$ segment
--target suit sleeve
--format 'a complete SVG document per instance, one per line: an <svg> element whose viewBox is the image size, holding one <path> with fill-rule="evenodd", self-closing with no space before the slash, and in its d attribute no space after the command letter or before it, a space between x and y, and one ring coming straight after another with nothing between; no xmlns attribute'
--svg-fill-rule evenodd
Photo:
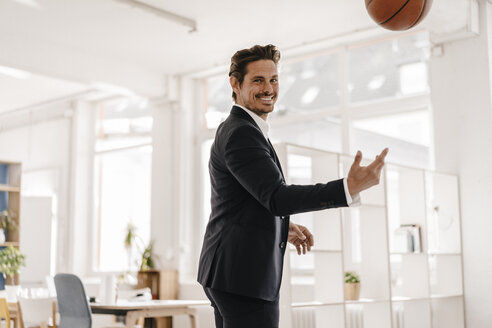
<svg viewBox="0 0 492 328"><path fill-rule="evenodd" d="M274 215L280 216L319 210L336 207L347 206L343 183L343 179L312 185L288 185L283 182L282 175L271 154L270 149L263 135L250 126L241 126L232 132L225 145L225 164L235 178L251 195Z"/></svg>

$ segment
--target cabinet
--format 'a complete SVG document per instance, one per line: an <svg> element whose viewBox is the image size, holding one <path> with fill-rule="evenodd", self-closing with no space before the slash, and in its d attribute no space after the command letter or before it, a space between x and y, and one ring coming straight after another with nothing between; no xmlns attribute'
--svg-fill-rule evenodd
<svg viewBox="0 0 492 328"><path fill-rule="evenodd" d="M176 270L166 269L168 270L157 270L139 271L137 276L138 278L137 288L141 288L150 287L153 299L178 299L178 289L179 285L178 276L178 271ZM165 317L163 318L151 319L147 318L145 321L145 327L168 328L172 328L172 317Z"/></svg>
<svg viewBox="0 0 492 328"><path fill-rule="evenodd" d="M456 176L396 165L387 163L383 169L380 184L362 193L360 206L293 215L292 220L309 228L315 236L315 247L309 255L298 256L293 247L286 253L283 282L281 290L281 327L286 328L312 328L329 326L335 328L465 328L464 318L461 237L458 180ZM347 176L354 157L288 144L275 145L288 184L309 184L328 181ZM357 301L346 301L344 297L344 271L356 271L361 277L361 298ZM363 160L362 165L367 165L370 161Z"/></svg>
<svg viewBox="0 0 492 328"><path fill-rule="evenodd" d="M14 220L18 229L12 230L6 232L5 242L0 243L0 247L13 246L19 248L20 244L20 208L21 174L21 170L22 168L20 163L4 161L0 161L0 212L7 210L15 216ZM0 289L3 289L4 283L3 275L0 275ZM15 278L17 284L19 281L19 276Z"/></svg>

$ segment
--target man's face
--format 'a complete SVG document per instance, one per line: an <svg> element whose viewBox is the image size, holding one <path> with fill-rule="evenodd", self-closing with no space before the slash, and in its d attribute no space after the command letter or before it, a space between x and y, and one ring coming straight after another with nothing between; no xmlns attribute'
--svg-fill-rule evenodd
<svg viewBox="0 0 492 328"><path fill-rule="evenodd" d="M246 73L243 82L240 86L236 78L231 76L230 82L233 89L236 94L236 103L254 112L261 117L266 120L269 113L273 111L275 102L277 100L279 88L278 81L278 73L276 64L271 60L260 60L249 63L246 67Z"/></svg>

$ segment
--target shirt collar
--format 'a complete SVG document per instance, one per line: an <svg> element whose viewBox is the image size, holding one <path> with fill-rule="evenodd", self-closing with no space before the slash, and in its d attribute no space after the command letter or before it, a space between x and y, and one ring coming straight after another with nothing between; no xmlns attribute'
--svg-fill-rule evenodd
<svg viewBox="0 0 492 328"><path fill-rule="evenodd" d="M240 105L236 104L234 105L242 109L252 117L255 122L259 127L265 138L268 139L268 135L270 126L268 122L264 120L259 116L255 113L248 109Z"/></svg>

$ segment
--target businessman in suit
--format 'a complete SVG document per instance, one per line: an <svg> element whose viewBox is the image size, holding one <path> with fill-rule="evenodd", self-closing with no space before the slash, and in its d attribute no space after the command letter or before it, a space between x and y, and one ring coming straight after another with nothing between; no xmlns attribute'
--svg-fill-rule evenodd
<svg viewBox="0 0 492 328"><path fill-rule="evenodd" d="M211 183L211 214L206 230L199 263L198 280L212 304L217 328L269 328L278 327L279 317L279 292L282 276L283 260L288 241L297 248L298 254L304 254L314 246L314 237L307 228L290 221L290 215L305 212L345 206L358 202L359 192L379 183L380 174L388 149L384 150L369 166L360 166L362 154L358 151L347 178L313 185L287 185L276 153L268 138L267 115L273 111L279 90L277 65L281 54L272 44L240 50L232 56L229 75L235 104L226 120L218 127L210 155L209 168Z"/></svg>

